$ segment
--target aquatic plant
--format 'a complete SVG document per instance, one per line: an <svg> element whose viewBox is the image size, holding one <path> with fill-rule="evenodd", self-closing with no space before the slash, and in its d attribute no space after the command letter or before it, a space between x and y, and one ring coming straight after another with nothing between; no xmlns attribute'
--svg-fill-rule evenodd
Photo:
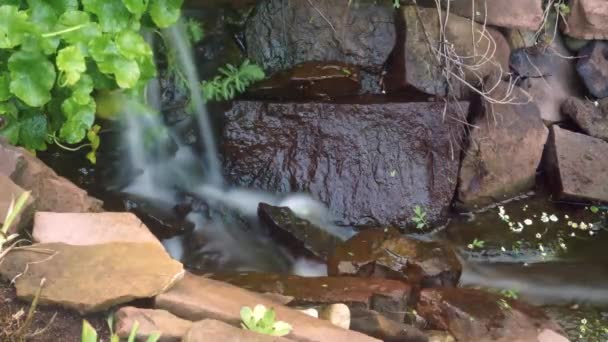
<svg viewBox="0 0 608 342"><path fill-rule="evenodd" d="M243 329L249 330L263 334L275 336L283 336L289 334L292 329L291 325L282 321L276 321L276 316L275 311L271 308L267 308L263 305L259 304L254 307L253 311L250 307L242 307L240 314L242 322L241 325Z"/></svg>
<svg viewBox="0 0 608 342"><path fill-rule="evenodd" d="M98 104L95 98L97 92L101 90L112 91L117 90L132 98L143 100L146 83L156 75L152 49L139 33L143 27L164 28L171 26L179 19L183 0L61 0L52 2L40 1L5 1L0 8L0 119L0 135L5 136L13 144L21 145L32 151L46 149L48 143L75 145L87 138L94 150L98 145L97 130L93 129Z"/></svg>
<svg viewBox="0 0 608 342"><path fill-rule="evenodd" d="M265 73L261 67L252 63L246 59L239 67L229 64L219 69L220 74L211 80L202 82L201 85L205 100L210 101L220 101L233 99L236 95L245 91L248 86L255 82L265 78Z"/></svg>
<svg viewBox="0 0 608 342"><path fill-rule="evenodd" d="M427 214L425 210L417 204L414 208L414 215L411 220L415 223L417 229L424 229L428 224Z"/></svg>

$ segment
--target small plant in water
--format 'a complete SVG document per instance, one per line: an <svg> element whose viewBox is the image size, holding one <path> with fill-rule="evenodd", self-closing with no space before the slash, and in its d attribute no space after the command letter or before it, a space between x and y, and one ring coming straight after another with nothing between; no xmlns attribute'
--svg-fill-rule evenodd
<svg viewBox="0 0 608 342"><path fill-rule="evenodd" d="M416 228L419 229L423 229L428 225L427 214L418 204L414 208L414 215L411 220L416 224Z"/></svg>
<svg viewBox="0 0 608 342"><path fill-rule="evenodd" d="M471 250L479 248L481 249L482 248L485 246L485 241L476 239L475 239L469 244L468 244L467 248L471 249Z"/></svg>
<svg viewBox="0 0 608 342"><path fill-rule="evenodd" d="M83 325L81 338L81 342L98 342L98 336L96 331L88 321L83 320ZM111 314L107 319L107 323L109 327L110 331L110 342L120 342L120 337L114 333L113 328L113 317ZM139 329L139 323L136 321L133 326L127 339L127 342L135 342L138 329ZM161 334L155 332L146 339L146 342L157 342L160 338Z"/></svg>
<svg viewBox="0 0 608 342"><path fill-rule="evenodd" d="M504 297L510 299L518 299L519 296L517 291L515 290L503 290L499 293Z"/></svg>
<svg viewBox="0 0 608 342"><path fill-rule="evenodd" d="M240 313L242 322L241 325L244 329L253 331L259 333L274 336L283 336L288 334L292 331L292 326L286 322L276 321L276 316L275 311L271 308L267 308L263 305L257 304L253 310L249 307L243 307Z"/></svg>
<svg viewBox="0 0 608 342"><path fill-rule="evenodd" d="M240 93L244 92L249 85L266 77L262 68L256 64L252 64L249 60L246 60L238 67L228 64L224 67L219 69L221 75L217 76L213 79L209 81L203 81L201 85L205 100L210 101L215 101L230 100Z"/></svg>

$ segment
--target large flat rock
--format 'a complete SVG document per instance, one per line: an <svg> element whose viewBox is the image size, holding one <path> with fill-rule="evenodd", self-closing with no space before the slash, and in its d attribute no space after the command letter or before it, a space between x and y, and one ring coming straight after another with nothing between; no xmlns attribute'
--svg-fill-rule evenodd
<svg viewBox="0 0 608 342"><path fill-rule="evenodd" d="M353 342L378 340L359 333L339 328L326 321L316 319L293 309L280 305L260 295L223 282L187 274L184 278L168 291L156 297L155 306L160 309L167 310L178 316L191 320L216 319L235 326L241 324L240 311L243 306L253 307L258 304L274 308L277 320L284 321L292 325L293 330L286 338L301 341L348 341Z"/></svg>
<svg viewBox="0 0 608 342"><path fill-rule="evenodd" d="M138 323L137 340L144 340L153 333L157 332L161 334L159 342L180 342L193 325L193 322L182 319L164 310L144 309L128 306L118 309L115 314L116 324L115 328L116 334L122 338L128 338L136 322Z"/></svg>
<svg viewBox="0 0 608 342"><path fill-rule="evenodd" d="M545 168L548 173L554 192L561 198L566 198L578 200L603 201L608 201L608 162L608 142L582 134L566 130L554 125L549 140Z"/></svg>
<svg viewBox="0 0 608 342"><path fill-rule="evenodd" d="M223 341L246 342L287 342L293 340L283 337L279 337L262 334L247 330L240 329L220 321L210 319L206 319L195 323L187 333L182 341L187 342Z"/></svg>
<svg viewBox="0 0 608 342"><path fill-rule="evenodd" d="M31 300L40 286L41 280L46 279L39 301L42 304L54 304L77 310L82 313L102 311L114 305L128 302L135 299L153 297L169 288L184 275L182 264L172 259L154 243L111 243L89 246L76 246L59 243L49 243L45 244L35 244L26 248L15 249L7 254L0 265L0 275L7 279L14 279L18 298Z"/></svg>
<svg viewBox="0 0 608 342"><path fill-rule="evenodd" d="M153 243L163 248L160 242L148 229L137 216L131 213L123 212L81 213L65 213L37 212L34 217L33 237L36 242L45 243L63 243L73 245L94 245L112 242Z"/></svg>
<svg viewBox="0 0 608 342"><path fill-rule="evenodd" d="M468 103L455 103L448 105L446 112L443 103L416 102L412 103L379 103L357 104L236 102L231 110L226 113L227 124L223 136L223 151L225 172L230 182L279 193L306 192L327 205L336 216L341 225L407 225L416 204L426 209L430 222L440 222L447 213L456 185L460 151L461 125L451 118L468 111Z"/></svg>

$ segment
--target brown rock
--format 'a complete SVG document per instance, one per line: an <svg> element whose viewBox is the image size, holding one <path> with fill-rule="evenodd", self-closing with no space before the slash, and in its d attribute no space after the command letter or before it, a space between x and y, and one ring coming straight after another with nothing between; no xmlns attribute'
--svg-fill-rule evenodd
<svg viewBox="0 0 608 342"><path fill-rule="evenodd" d="M607 141L608 141L608 98L601 100L596 103L578 98L572 97L563 103L562 107L562 111L567 115L584 131L591 136Z"/></svg>
<svg viewBox="0 0 608 342"><path fill-rule="evenodd" d="M162 334L158 342L175 342L182 341L183 338L193 325L193 322L182 319L164 310L142 309L134 307L123 307L116 311L115 316L116 322L115 331L118 336L125 338L129 336L135 322L138 322L137 339L144 340L149 336L156 332Z"/></svg>
<svg viewBox="0 0 608 342"><path fill-rule="evenodd" d="M552 330L548 329L544 329L538 336L538 342L569 342L569 339L560 334L559 334Z"/></svg>
<svg viewBox="0 0 608 342"><path fill-rule="evenodd" d="M168 291L156 297L155 304L157 308L168 310L174 314L191 320L216 319L237 326L240 322L240 311L243 306L254 306L258 304L274 308L278 320L288 322L293 328L292 332L286 337L296 340L335 341L378 341L370 337L354 332L339 328L326 321L316 319L292 309L276 304L262 296L234 286L229 284L210 279L187 274L178 284Z"/></svg>
<svg viewBox="0 0 608 342"><path fill-rule="evenodd" d="M603 0L572 0L569 2L570 14L567 16L566 21L562 27L565 34L577 38L589 40L603 40L608 39L608 4Z"/></svg>
<svg viewBox="0 0 608 342"><path fill-rule="evenodd" d="M378 230L367 230L361 232L336 249L328 262L328 274L333 276L384 277L395 279L406 279L411 285L434 286L455 286L459 280L462 268L457 256L454 251L436 242L420 241L401 236L397 236Z"/></svg>
<svg viewBox="0 0 608 342"><path fill-rule="evenodd" d="M33 237L36 242L45 243L63 243L73 245L94 245L112 242L153 243L164 249L161 243L135 215L131 213L108 212L100 213L66 213L36 212L34 220Z"/></svg>
<svg viewBox="0 0 608 342"><path fill-rule="evenodd" d="M231 182L245 186L277 192L305 192L327 205L336 215L340 225L353 226L394 224L400 226L406 226L415 206L419 205L425 208L432 223L444 220L449 208L456 184L459 147L453 141L459 141L462 126L450 118L469 111L467 103L455 103L448 105L444 121L444 103L379 103L357 104L237 102L226 115L227 124L223 134L224 171Z"/></svg>
<svg viewBox="0 0 608 342"><path fill-rule="evenodd" d="M12 203L16 202L20 195L26 191L17 185L7 176L0 173L0 228L3 225L9 209ZM33 205L34 199L30 197L8 231L8 235L19 232L30 224L33 216L34 209Z"/></svg>
<svg viewBox="0 0 608 342"><path fill-rule="evenodd" d="M450 14L445 29L445 38L450 44L456 55L450 57L459 59L464 66L461 71L455 68L451 71L459 77L462 70L464 80L472 85L478 85L489 75L508 71L510 50L508 43L502 34L493 28L485 28L480 25L458 15ZM449 88L442 69L439 65L436 57L429 48L429 40L434 49L439 46L440 34L440 18L436 8L427 8L412 6L402 6L401 10L405 21L406 32L405 43L405 57L406 83L428 94L445 96ZM451 89L450 93L460 98L468 98L469 88L455 77L451 77Z"/></svg>
<svg viewBox="0 0 608 342"><path fill-rule="evenodd" d="M291 341L293 340L283 337L279 337L262 334L247 330L236 328L223 322L211 319L207 319L194 323L182 341L187 342L227 341L233 342L284 342Z"/></svg>
<svg viewBox="0 0 608 342"><path fill-rule="evenodd" d="M184 272L181 264L171 258L154 243L111 243L89 246L76 246L59 243L50 243L46 244L34 244L26 249L12 250L0 264L0 275L7 279L14 279L18 298L31 300L39 287L42 279L47 279L38 303L45 304L54 304L77 310L81 313L102 311L114 305L128 302L135 299L153 297L166 290L182 277Z"/></svg>
<svg viewBox="0 0 608 342"><path fill-rule="evenodd" d="M507 28L525 29L535 31L539 29L543 21L543 15L542 0L512 0L508 1L500 0L450 0L450 9L451 13L474 20L478 23ZM446 0L442 1L443 9L446 9Z"/></svg>
<svg viewBox="0 0 608 342"><path fill-rule="evenodd" d="M35 198L35 206L36 210L44 211L63 212L97 212L102 210L102 201L88 196L86 192L75 185L68 180L58 175L41 161L22 148L11 146L5 140L0 140L0 173L7 175L18 185L24 189L32 192L32 197Z"/></svg>
<svg viewBox="0 0 608 342"><path fill-rule="evenodd" d="M557 197L580 200L601 201L608 201L608 182L604 181L608 178L608 142L588 136L563 129L554 124L549 141L545 166L553 190Z"/></svg>
<svg viewBox="0 0 608 342"><path fill-rule="evenodd" d="M410 298L411 287L403 282L379 278L369 279L354 277L304 277L291 275L287 276L275 274L253 273L238 273L240 274L213 275L214 278L257 292L270 292L295 297L290 304L299 305L345 303L352 307L358 307L371 308L384 314L402 321Z"/></svg>
<svg viewBox="0 0 608 342"><path fill-rule="evenodd" d="M469 145L465 152L461 167L459 181L458 198L467 209L473 209L494 203L519 194L530 189L535 183L536 171L541 161L543 151L548 134L548 130L543 123L537 106L533 102L525 103L529 100L518 87L512 88L505 82L501 82L491 94L494 98L504 98L510 91L512 95L512 103L500 104L493 104L488 101L483 101L479 115L474 120L469 139Z"/></svg>
<svg viewBox="0 0 608 342"><path fill-rule="evenodd" d="M412 326L399 322L390 319L373 310L361 309L352 309L351 329L377 338L387 342L428 342L429 340L422 331Z"/></svg>
<svg viewBox="0 0 608 342"><path fill-rule="evenodd" d="M488 342L492 341L509 342L538 342L538 333L545 328L557 331L561 330L554 322L549 319L541 309L532 306L518 301L503 298L498 295L474 289L448 288L426 289L421 291L419 301L416 308L417 313L424 317L429 323L431 328L449 331L458 341L477 342Z"/></svg>

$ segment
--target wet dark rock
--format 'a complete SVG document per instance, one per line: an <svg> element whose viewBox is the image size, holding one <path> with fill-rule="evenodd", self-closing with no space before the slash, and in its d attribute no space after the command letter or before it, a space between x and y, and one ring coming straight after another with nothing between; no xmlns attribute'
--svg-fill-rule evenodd
<svg viewBox="0 0 608 342"><path fill-rule="evenodd" d="M327 62L341 62L361 67L364 75L363 90L367 92L379 93L381 89L380 82L382 68L395 45L395 30L392 4L367 1L360 1L349 6L340 0L328 0L315 2L303 1L263 0L259 2L247 24L246 31L247 52L251 59L262 66L269 74L288 69L300 63L312 61Z"/></svg>
<svg viewBox="0 0 608 342"><path fill-rule="evenodd" d="M577 62L576 68L580 77L591 94L598 98L608 97L608 42L602 41L594 41L589 44L579 51L579 58Z"/></svg>
<svg viewBox="0 0 608 342"><path fill-rule="evenodd" d="M396 235L390 232L386 233L380 230L367 230L358 234L336 249L328 262L328 274L332 276L353 276L379 278L406 279L411 285L432 286L457 286L462 270L461 265L455 252L437 242L422 241Z"/></svg>
<svg viewBox="0 0 608 342"><path fill-rule="evenodd" d="M595 102L574 97L573 97L566 100L562 106L563 113L569 116L583 131L592 136L603 140L608 141L608 98Z"/></svg>
<svg viewBox="0 0 608 342"><path fill-rule="evenodd" d="M461 125L450 118L468 110L468 103L455 103L448 105L444 121L444 103L379 103L357 104L237 102L225 116L227 121L223 136L224 169L228 180L239 185L281 193L296 192L308 193L328 206L336 216L340 225L406 225L416 205L424 207L431 222L439 222L445 219L456 186Z"/></svg>
<svg viewBox="0 0 608 342"><path fill-rule="evenodd" d="M436 8L427 8L412 6L402 6L401 13L404 19L406 32L404 61L405 67L405 82L410 85L428 94L444 96L449 92L459 98L467 98L470 90L453 76L448 86L442 67L437 63L437 59L428 46L430 41L434 48L440 45L440 18ZM453 45L452 49L464 66L461 71L455 68L449 70L455 74L463 73L463 79L473 85L477 85L490 74L508 70L508 65L510 50L508 43L502 34L493 28L483 28L480 24L472 23L470 19L464 18L454 14L450 14L445 29L445 38ZM479 32L486 32L488 37L480 38ZM490 37L495 43L491 43Z"/></svg>
<svg viewBox="0 0 608 342"><path fill-rule="evenodd" d="M570 10L570 14L566 16L566 21L562 27L565 34L577 38L591 40L595 39L600 40L608 39L608 7L603 0L572 0L568 3Z"/></svg>
<svg viewBox="0 0 608 342"><path fill-rule="evenodd" d="M431 328L449 331L458 341L477 342L487 342L491 341L510 342L514 341L525 342L538 342L538 336L546 328L557 332L561 331L560 327L546 316L542 309L515 300L503 298L499 295L473 289L448 288L422 289L416 308L417 313L424 317L429 323Z"/></svg>
<svg viewBox="0 0 608 342"><path fill-rule="evenodd" d="M351 311L351 329L377 338L387 342L425 342L429 341L428 337L420 330L412 326L392 320L373 310L357 308Z"/></svg>
<svg viewBox="0 0 608 342"><path fill-rule="evenodd" d="M563 129L554 125L549 140L545 167L554 192L558 197L578 200L601 201L608 201L608 182L604 181L608 178L608 142L595 138Z"/></svg>
<svg viewBox="0 0 608 342"><path fill-rule="evenodd" d="M174 208L169 207L166 203L156 202L148 198L143 198L131 194L127 194L123 201L125 209L137 215L152 231L155 235L161 239L171 238L173 236L189 232L194 228L192 222L186 220L185 218L191 207L185 208L186 204L181 203Z"/></svg>
<svg viewBox="0 0 608 342"><path fill-rule="evenodd" d="M247 90L249 96L259 99L288 99L292 100L317 98L324 99L358 94L360 87L360 73L358 67L342 63L332 63L306 62L297 65L290 69L276 73L270 78L257 83Z"/></svg>
<svg viewBox="0 0 608 342"><path fill-rule="evenodd" d="M260 218L272 231L272 233L287 241L288 244L295 245L321 259L326 260L331 252L343 241L341 237L334 235L328 230L309 221L298 217L289 207L276 207L264 203L260 203L258 209L258 214Z"/></svg>
<svg viewBox="0 0 608 342"><path fill-rule="evenodd" d="M352 309L357 308L373 309L398 321L403 321L407 305L410 299L411 287L403 282L385 279L368 279L353 277L303 277L299 276L257 273L240 273L238 274L217 274L212 277L259 293L274 293L294 297L290 305L306 305L344 303Z"/></svg>
<svg viewBox="0 0 608 342"><path fill-rule="evenodd" d="M532 30L538 30L543 22L543 9L541 0L514 0L510 1L496 0L451 0L449 5L450 13L451 13L474 20L479 23L506 28L512 28ZM446 0L442 0L442 7L446 10Z"/></svg>
<svg viewBox="0 0 608 342"><path fill-rule="evenodd" d="M480 111L473 120L469 138L469 144L464 154L459 177L458 198L466 209L482 207L512 197L528 190L534 186L537 168L540 164L548 132L543 122L538 108L534 102L530 102L526 95L517 87L512 87L506 82L500 82L490 93L491 97L497 99L508 98L511 103L497 104L484 99L480 107Z"/></svg>
<svg viewBox="0 0 608 342"><path fill-rule="evenodd" d="M565 100L572 96L581 96L584 88L576 72L576 57L567 49L559 32L556 35L551 27L555 20L549 18L545 35L539 38L551 41L550 46L539 46L528 48L523 48L513 51L510 58L510 66L514 73L521 78L519 84L530 96L539 108L542 119L548 124L564 121L566 117L562 114L560 107Z"/></svg>

